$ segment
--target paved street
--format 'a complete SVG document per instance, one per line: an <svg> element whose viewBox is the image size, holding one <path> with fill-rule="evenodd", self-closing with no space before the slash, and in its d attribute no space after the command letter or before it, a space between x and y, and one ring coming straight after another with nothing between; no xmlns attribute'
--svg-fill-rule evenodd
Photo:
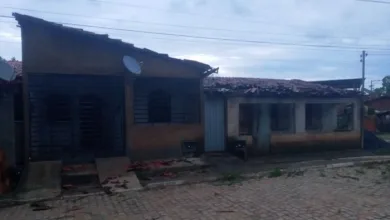
<svg viewBox="0 0 390 220"><path fill-rule="evenodd" d="M160 219L264 219L390 219L390 167L386 165L356 167L327 170L313 170L302 173L286 173L280 177L270 178L266 177L243 181L232 184L225 182L199 184L195 185L172 187L163 189L112 195L101 195L52 201L45 203L53 209L42 211L33 211L29 204L7 208L0 210L0 219L41 219L61 220L74 219L92 219L96 220L111 219Z"/></svg>

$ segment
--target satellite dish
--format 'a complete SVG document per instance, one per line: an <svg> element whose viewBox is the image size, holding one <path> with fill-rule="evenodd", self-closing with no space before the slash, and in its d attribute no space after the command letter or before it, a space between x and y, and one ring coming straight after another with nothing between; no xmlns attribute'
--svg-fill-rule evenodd
<svg viewBox="0 0 390 220"><path fill-rule="evenodd" d="M141 67L139 63L140 62L138 62L133 58L129 56L126 56L126 54L123 58L123 62L126 68L132 73L139 75L141 72Z"/></svg>

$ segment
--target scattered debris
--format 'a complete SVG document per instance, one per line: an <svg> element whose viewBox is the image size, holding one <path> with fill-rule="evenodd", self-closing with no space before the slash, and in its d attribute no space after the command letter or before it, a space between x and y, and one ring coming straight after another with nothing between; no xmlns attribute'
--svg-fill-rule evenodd
<svg viewBox="0 0 390 220"><path fill-rule="evenodd" d="M295 171L291 171L287 173L288 178L289 177L302 176L303 176L305 172L304 170L293 170Z"/></svg>
<svg viewBox="0 0 390 220"><path fill-rule="evenodd" d="M152 168L157 168L166 166L170 166L174 163L178 162L180 160L157 160L159 161L143 162L135 162L129 165L127 169L127 172L136 171L140 171L149 170ZM183 161L181 158L180 161Z"/></svg>
<svg viewBox="0 0 390 220"><path fill-rule="evenodd" d="M66 210L66 212L77 211L82 209L83 208L78 206L74 206Z"/></svg>
<svg viewBox="0 0 390 220"><path fill-rule="evenodd" d="M338 174L337 175L338 177L351 179L354 180L359 181L359 178L351 176L344 175Z"/></svg>
<svg viewBox="0 0 390 220"><path fill-rule="evenodd" d="M44 202L34 202L30 204L30 206L32 209L32 211L41 211L53 209L54 207L46 205Z"/></svg>
<svg viewBox="0 0 390 220"><path fill-rule="evenodd" d="M111 187L105 186L104 188L103 186L103 191L108 195L113 195L113 193L111 189Z"/></svg>
<svg viewBox="0 0 390 220"><path fill-rule="evenodd" d="M102 180L101 184L104 185L108 183L112 180L116 179L118 177L107 177L103 182Z"/></svg>
<svg viewBox="0 0 390 220"><path fill-rule="evenodd" d="M77 187L71 184L64 184L66 185L62 185L62 188L65 190L69 190L74 189Z"/></svg>
<svg viewBox="0 0 390 220"><path fill-rule="evenodd" d="M114 186L117 188L129 189L128 188L128 187L126 183L121 183L123 184L118 184Z"/></svg>
<svg viewBox="0 0 390 220"><path fill-rule="evenodd" d="M177 177L175 176L177 175L172 172L171 172L166 171L162 173L161 176L166 177L172 178Z"/></svg>
<svg viewBox="0 0 390 220"><path fill-rule="evenodd" d="M365 174L365 171L362 169L357 169L354 171L358 174Z"/></svg>

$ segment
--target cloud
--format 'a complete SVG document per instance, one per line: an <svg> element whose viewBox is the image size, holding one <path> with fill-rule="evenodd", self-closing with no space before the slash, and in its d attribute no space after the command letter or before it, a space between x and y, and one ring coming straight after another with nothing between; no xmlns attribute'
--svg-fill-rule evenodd
<svg viewBox="0 0 390 220"><path fill-rule="evenodd" d="M92 28L84 29L99 33L107 33L112 37L163 53L176 57L191 59L207 63L215 67L220 67L220 75L233 76L244 76L272 78L296 78L316 80L330 78L360 77L361 69L359 58L361 50L366 49L369 55L367 59L367 75L372 79L382 79L390 67L389 56L376 56L377 53L390 54L390 18L388 14L390 6L380 4L359 2L354 0L320 0L316 1L304 0L261 0L146 0L139 2L121 4L101 2L71 0L63 1L15 0L6 5L16 7L90 16L90 18L41 13L37 12L16 11L44 18L51 21L68 22L144 31L201 36L263 42L265 43L244 43L199 39L111 30ZM20 31L14 24L0 23L0 56L21 58L21 45L16 43L5 43L1 41L20 41ZM273 42L300 44L344 46L357 48L353 50L335 48L311 48L303 46L285 46L271 43ZM0 13L9 16L14 10L1 8ZM375 48L385 49L389 51L374 51ZM120 19L124 21L107 20L103 18ZM207 28L208 29L193 28L194 26ZM146 23L131 22L135 20ZM147 23L159 23L160 25Z"/></svg>
<svg viewBox="0 0 390 220"><path fill-rule="evenodd" d="M0 38L7 40L18 42L21 42L21 36L17 34L8 32L0 32Z"/></svg>

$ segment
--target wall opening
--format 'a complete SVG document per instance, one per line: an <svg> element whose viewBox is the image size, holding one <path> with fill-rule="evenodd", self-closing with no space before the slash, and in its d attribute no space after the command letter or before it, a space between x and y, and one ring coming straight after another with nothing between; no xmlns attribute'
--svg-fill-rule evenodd
<svg viewBox="0 0 390 220"><path fill-rule="evenodd" d="M353 130L354 126L354 111L355 105L352 103L344 103L342 104L337 104L336 108L337 110L337 126L335 130L336 131L349 131Z"/></svg>
<svg viewBox="0 0 390 220"><path fill-rule="evenodd" d="M321 131L323 126L322 121L323 112L322 109L322 104L315 104L309 103L305 105L306 110L305 121L305 127L307 131Z"/></svg>
<svg viewBox="0 0 390 220"><path fill-rule="evenodd" d="M239 107L239 135L252 135L253 131L254 117L254 104L240 104Z"/></svg>
<svg viewBox="0 0 390 220"><path fill-rule="evenodd" d="M294 104L271 104L270 110L271 124L271 131L274 132L289 133L293 133L295 130L294 108Z"/></svg>

